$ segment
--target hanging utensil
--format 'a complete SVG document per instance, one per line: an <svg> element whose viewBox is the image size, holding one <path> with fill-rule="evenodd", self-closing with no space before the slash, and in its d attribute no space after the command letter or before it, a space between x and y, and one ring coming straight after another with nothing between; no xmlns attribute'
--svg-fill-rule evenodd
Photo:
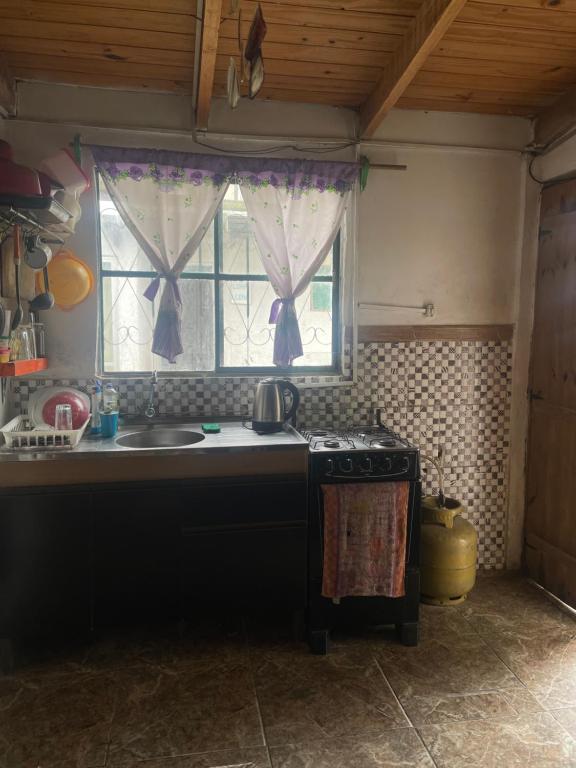
<svg viewBox="0 0 576 768"><path fill-rule="evenodd" d="M244 54L246 59L251 62L261 54L261 47L267 32L267 26L263 16L261 5L259 3L252 21L247 40Z"/></svg>
<svg viewBox="0 0 576 768"><path fill-rule="evenodd" d="M32 269L37 270L42 269L48 264L52 257L52 251L49 245L45 244L39 236L27 238L24 259L25 263Z"/></svg>
<svg viewBox="0 0 576 768"><path fill-rule="evenodd" d="M249 94L250 98L254 98L262 86L264 79L264 68L261 47L267 32L267 26L263 16L261 5L258 4L250 29L245 47L244 56L250 62Z"/></svg>
<svg viewBox="0 0 576 768"><path fill-rule="evenodd" d="M13 332L20 325L23 316L23 312L20 295L20 265L21 261L20 254L20 227L16 224L13 229L13 241L15 277L16 295L16 301L17 305L13 316L11 328Z"/></svg>
<svg viewBox="0 0 576 768"><path fill-rule="evenodd" d="M236 63L234 58L230 57L227 79L227 95L229 106L233 109L237 108L240 98L240 88Z"/></svg>
<svg viewBox="0 0 576 768"><path fill-rule="evenodd" d="M262 57L259 54L250 64L249 95L250 99L254 99L262 87L264 80L264 66Z"/></svg>
<svg viewBox="0 0 576 768"><path fill-rule="evenodd" d="M95 279L91 268L72 251L63 249L56 254L48 266L48 271L56 306L60 309L67 311L72 309L87 299L94 289Z"/></svg>
<svg viewBox="0 0 576 768"><path fill-rule="evenodd" d="M242 41L242 9L240 8L238 12L237 40L238 44L238 48L240 64L240 74L239 76L241 85L245 81L246 77L246 61L244 55L244 47Z"/></svg>
<svg viewBox="0 0 576 768"><path fill-rule="evenodd" d="M55 301L54 296L50 291L50 287L49 276L47 267L46 265L43 269L44 288L44 292L38 294L29 304L29 310L33 313L40 311L46 311L53 308Z"/></svg>

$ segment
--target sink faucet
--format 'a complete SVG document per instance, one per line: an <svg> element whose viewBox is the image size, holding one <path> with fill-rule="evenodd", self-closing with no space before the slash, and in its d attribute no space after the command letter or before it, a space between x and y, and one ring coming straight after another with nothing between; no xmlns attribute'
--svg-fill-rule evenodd
<svg viewBox="0 0 576 768"><path fill-rule="evenodd" d="M158 380L158 376L157 371L153 371L152 375L150 379L150 386L148 403L145 409L144 414L148 419L152 419L156 414L155 402L155 398L157 390Z"/></svg>

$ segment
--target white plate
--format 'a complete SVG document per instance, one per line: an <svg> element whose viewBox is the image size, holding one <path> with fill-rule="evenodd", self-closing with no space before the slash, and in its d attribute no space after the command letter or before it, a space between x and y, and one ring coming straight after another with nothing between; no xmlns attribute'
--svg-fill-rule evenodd
<svg viewBox="0 0 576 768"><path fill-rule="evenodd" d="M29 397L28 404L28 415L32 423L35 427L44 428L52 428L44 422L42 413L44 406L48 400L57 395L63 393L72 393L80 397L85 404L90 413L90 398L83 392L71 387L53 386L55 387L43 387L37 390Z"/></svg>

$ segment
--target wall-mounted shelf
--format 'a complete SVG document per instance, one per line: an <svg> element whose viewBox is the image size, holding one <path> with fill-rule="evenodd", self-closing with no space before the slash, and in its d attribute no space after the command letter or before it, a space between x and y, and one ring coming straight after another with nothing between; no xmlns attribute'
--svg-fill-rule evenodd
<svg viewBox="0 0 576 768"><path fill-rule="evenodd" d="M37 358L35 359L14 361L6 363L0 363L0 378L21 376L41 371L48 368L48 362L47 358Z"/></svg>
<svg viewBox="0 0 576 768"><path fill-rule="evenodd" d="M66 238L71 234L71 230L65 225L71 219L71 214L50 196L23 196L17 197L4 195L0 195L0 243L11 232L15 224L19 224L25 236L31 236L40 235L45 243L57 245L64 243Z"/></svg>

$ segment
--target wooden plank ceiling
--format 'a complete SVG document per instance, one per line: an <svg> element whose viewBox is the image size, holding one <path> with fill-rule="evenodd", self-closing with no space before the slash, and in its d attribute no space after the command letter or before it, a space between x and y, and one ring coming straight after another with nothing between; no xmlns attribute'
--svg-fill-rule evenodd
<svg viewBox="0 0 576 768"><path fill-rule="evenodd" d="M49 0L0 0L0 51L7 66L17 78L132 89L191 92L194 75L194 54L196 31L196 0L72 0L61 2Z"/></svg>
<svg viewBox="0 0 576 768"><path fill-rule="evenodd" d="M0 0L0 53L13 74L19 78L148 90L191 92L194 75L194 54L196 34L196 0ZM397 107L532 116L551 104L576 83L576 0L468 0L397 102ZM267 77L258 98L317 103L360 108L374 90L412 25L423 0L263 0L261 4L269 30L262 49ZM229 56L238 56L238 23L230 14L230 0L223 0L215 65L214 94L224 95ZM242 37L245 41L257 3L253 0L241 0Z"/></svg>

